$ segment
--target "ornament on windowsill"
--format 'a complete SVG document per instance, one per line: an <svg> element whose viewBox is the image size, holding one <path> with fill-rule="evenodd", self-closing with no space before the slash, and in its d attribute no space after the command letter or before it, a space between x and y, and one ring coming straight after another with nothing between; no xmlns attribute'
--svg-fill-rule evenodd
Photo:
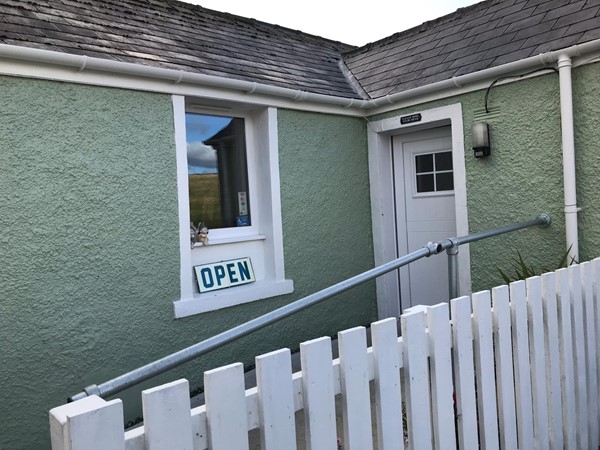
<svg viewBox="0 0 600 450"><path fill-rule="evenodd" d="M203 222L199 222L197 228L192 221L190 223L190 228L191 246L194 247L196 243L200 243L204 246L208 245L208 235L209 231L207 227Z"/></svg>

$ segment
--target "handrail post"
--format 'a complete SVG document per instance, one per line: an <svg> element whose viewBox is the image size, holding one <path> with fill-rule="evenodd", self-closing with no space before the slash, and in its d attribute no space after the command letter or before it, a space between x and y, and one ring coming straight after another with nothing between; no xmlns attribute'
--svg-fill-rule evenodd
<svg viewBox="0 0 600 450"><path fill-rule="evenodd" d="M459 245L456 239L450 238L452 239L447 239L453 244L445 250L448 256L448 276L449 300L453 299L458 298L459 294L459 272L458 261Z"/></svg>

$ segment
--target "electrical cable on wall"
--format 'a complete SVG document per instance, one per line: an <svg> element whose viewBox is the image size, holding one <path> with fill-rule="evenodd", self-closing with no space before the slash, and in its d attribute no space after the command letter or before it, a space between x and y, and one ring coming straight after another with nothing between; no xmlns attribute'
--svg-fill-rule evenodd
<svg viewBox="0 0 600 450"><path fill-rule="evenodd" d="M484 101L485 110L486 114L489 114L488 105L488 100L489 94L493 86L499 82L503 80L512 79L519 79L539 72L543 72L552 71L558 74L558 69L554 68L542 68L522 74L518 75L506 76L498 78L491 83L487 89L485 94Z"/></svg>

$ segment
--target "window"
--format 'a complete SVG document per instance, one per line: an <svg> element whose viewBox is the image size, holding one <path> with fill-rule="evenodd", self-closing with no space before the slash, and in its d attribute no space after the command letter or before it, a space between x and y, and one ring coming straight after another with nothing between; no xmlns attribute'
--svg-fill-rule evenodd
<svg viewBox="0 0 600 450"><path fill-rule="evenodd" d="M280 196L277 123L277 109L226 103L204 105L202 100L173 95L179 213L180 261L180 298L173 302L175 317L179 318L293 292L293 281L285 278ZM252 266L254 275L253 280L243 285L234 283L223 289L200 292L194 267L218 265L230 261L248 261ZM189 224L193 221L196 227L200 221L208 228L208 245L192 242Z"/></svg>
<svg viewBox="0 0 600 450"><path fill-rule="evenodd" d="M451 151L440 152L415 155L415 161L416 193L425 193L445 191L451 191L454 189L453 180L452 155Z"/></svg>
<svg viewBox="0 0 600 450"><path fill-rule="evenodd" d="M186 129L190 219L192 223L205 225L209 229L225 228L247 226L251 225L248 191L248 172L246 154L245 121L241 118L192 113L187 112L186 117Z"/></svg>

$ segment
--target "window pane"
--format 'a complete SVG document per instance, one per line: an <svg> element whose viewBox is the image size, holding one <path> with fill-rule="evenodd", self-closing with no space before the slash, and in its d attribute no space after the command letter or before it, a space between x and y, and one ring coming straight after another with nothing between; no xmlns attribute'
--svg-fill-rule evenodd
<svg viewBox="0 0 600 450"><path fill-rule="evenodd" d="M244 119L236 118L186 113L186 127L190 207L190 220L196 224L202 222L210 229L250 225L250 216L245 142Z"/></svg>
<svg viewBox="0 0 600 450"><path fill-rule="evenodd" d="M430 192L434 191L434 174L427 174L425 175L417 175L417 193Z"/></svg>
<svg viewBox="0 0 600 450"><path fill-rule="evenodd" d="M435 153L435 170L438 171L452 170L452 153L450 152Z"/></svg>
<svg viewBox="0 0 600 450"><path fill-rule="evenodd" d="M434 171L433 170L433 154L426 154L424 155L416 155L415 160L416 158L416 173L430 172Z"/></svg>
<svg viewBox="0 0 600 450"><path fill-rule="evenodd" d="M453 190L453 175L450 171L446 173L440 173L436 174L436 191L444 191Z"/></svg>

